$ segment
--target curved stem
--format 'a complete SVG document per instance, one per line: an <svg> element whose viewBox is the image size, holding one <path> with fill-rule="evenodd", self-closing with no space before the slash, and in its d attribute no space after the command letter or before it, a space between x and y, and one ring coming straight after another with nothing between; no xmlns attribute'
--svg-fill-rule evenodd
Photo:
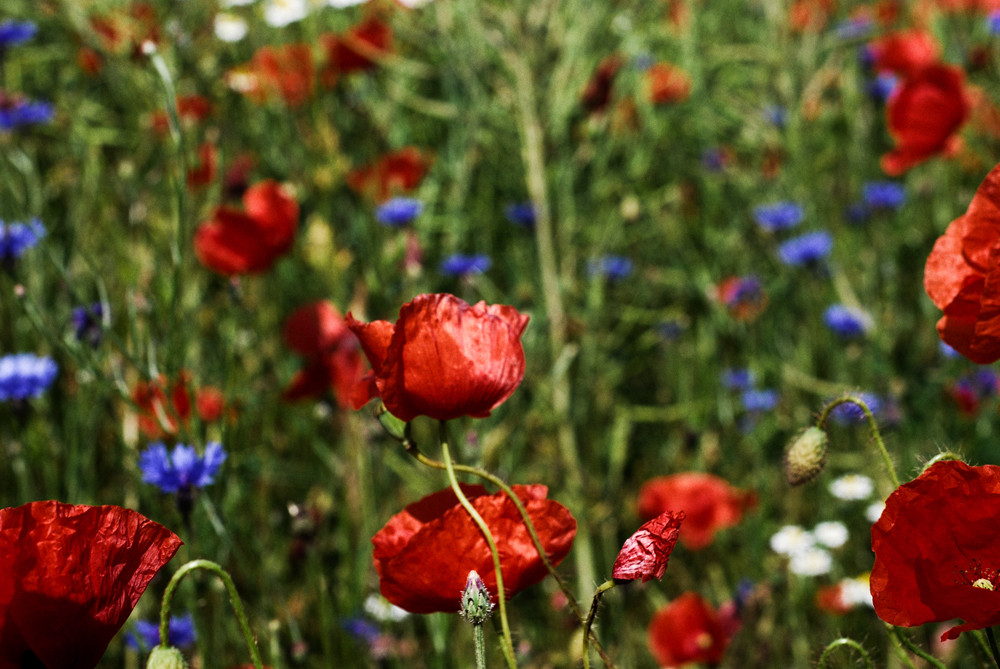
<svg viewBox="0 0 1000 669"><path fill-rule="evenodd" d="M489 547L493 561L497 587L498 609L501 624L503 640L502 647L508 666L512 668L517 668L509 625L506 614L506 596L503 583L501 564L495 541L487 524L462 491L455 476L455 471L452 464L444 420L440 425L440 438L444 462L450 484L460 503L481 531Z"/></svg>
<svg viewBox="0 0 1000 669"><path fill-rule="evenodd" d="M164 593L161 605L159 634L161 646L168 646L169 623L170 611L173 597L177 588L184 577L195 570L202 569L209 571L218 576L223 583L228 593L231 605L238 620L255 669L263 669L263 664L258 647L236 587L227 571L218 564L209 560L199 559L184 564L172 577Z"/></svg>
<svg viewBox="0 0 1000 669"><path fill-rule="evenodd" d="M933 656L917 646L897 627L889 626L892 634L903 647L935 667L937 669L947 669L946 665ZM909 666L913 667L912 662L909 662Z"/></svg>
<svg viewBox="0 0 1000 669"><path fill-rule="evenodd" d="M867 418L875 442L894 488L900 487L900 482L890 456L883 440L875 419L869 407L861 397L854 395L845 395L827 404L821 413L816 426L822 428L832 409L842 404L853 404L861 409Z"/></svg>
<svg viewBox="0 0 1000 669"><path fill-rule="evenodd" d="M833 651L838 648L846 646L856 651L863 656L866 669L873 669L873 664L869 654L860 643L849 638L844 637L835 640L826 646L818 661L817 668L824 669L829 658Z"/></svg>
<svg viewBox="0 0 1000 669"><path fill-rule="evenodd" d="M594 595L589 613L585 622L584 633L582 637L582 653L584 668L590 669L589 648L589 642L592 631L593 622L596 616L600 601L604 593L617 585L614 580L608 580L599 586L596 590Z"/></svg>

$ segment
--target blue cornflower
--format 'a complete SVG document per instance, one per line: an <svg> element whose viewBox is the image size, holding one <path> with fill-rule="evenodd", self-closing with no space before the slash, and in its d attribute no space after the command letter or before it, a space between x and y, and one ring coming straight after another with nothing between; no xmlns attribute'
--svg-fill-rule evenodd
<svg viewBox="0 0 1000 669"><path fill-rule="evenodd" d="M20 97L6 97L0 91L0 131L9 131L23 125L46 123L54 116L54 110L51 104L46 102L31 101Z"/></svg>
<svg viewBox="0 0 1000 669"><path fill-rule="evenodd" d="M611 255L605 255L587 262L587 275L590 277L603 277L613 281L624 279L631 275L633 271L633 264L632 260L623 256Z"/></svg>
<svg viewBox="0 0 1000 669"><path fill-rule="evenodd" d="M800 204L789 201L784 201L771 204L754 207L753 215L760 228L767 232L773 232L790 229L796 226L803 220L804 212L803 208Z"/></svg>
<svg viewBox="0 0 1000 669"><path fill-rule="evenodd" d="M96 348L101 342L103 334L102 321L104 314L104 307L99 301L88 306L75 307L71 313L71 320L73 325L75 338L79 341L84 341Z"/></svg>
<svg viewBox="0 0 1000 669"><path fill-rule="evenodd" d="M780 129L784 128L787 122L788 111L783 107L778 105L771 105L764 109L764 117L766 121Z"/></svg>
<svg viewBox="0 0 1000 669"><path fill-rule="evenodd" d="M28 249L36 245L40 239L44 237L46 233L44 226L38 219L33 219L28 223L12 223L6 224L0 220L0 262L13 260L19 258Z"/></svg>
<svg viewBox="0 0 1000 669"><path fill-rule="evenodd" d="M155 442L139 455L139 467L142 472L142 481L158 486L164 493L175 493L183 489L199 488L212 483L216 474L227 456L221 444L217 442L211 442L206 446L204 456L199 458L194 447L178 444L174 447L172 454L168 454L166 446L160 442Z"/></svg>
<svg viewBox="0 0 1000 669"><path fill-rule="evenodd" d="M6 48L20 44L31 39L37 32L37 27L34 23L27 21L6 20L0 22L0 54Z"/></svg>
<svg viewBox="0 0 1000 669"><path fill-rule="evenodd" d="M870 316L862 310L846 306L842 304L835 304L826 309L823 316L824 322L835 334L845 338L860 337L872 328L872 322Z"/></svg>
<svg viewBox="0 0 1000 669"><path fill-rule="evenodd" d="M890 181L868 182L862 186L863 199L866 205L872 209L896 209L902 206L906 200L906 190L901 184Z"/></svg>
<svg viewBox="0 0 1000 669"><path fill-rule="evenodd" d="M862 409L852 402L847 402L836 406L830 411L829 416L835 422L841 425L860 422L867 419ZM880 411L882 407L882 402L879 397L869 392L863 392L858 394L861 400L867 405L873 416L878 417Z"/></svg>
<svg viewBox="0 0 1000 669"><path fill-rule="evenodd" d="M367 644L373 643L381 634L379 626L368 619L361 617L352 617L342 621L341 626L345 631L353 637Z"/></svg>
<svg viewBox="0 0 1000 669"><path fill-rule="evenodd" d="M504 214L508 221L516 225L530 229L534 229L536 222L536 210L533 202L521 202L508 204L505 208Z"/></svg>
<svg viewBox="0 0 1000 669"><path fill-rule="evenodd" d="M772 410L777 404L779 396L776 390L770 389L748 389L742 393L741 398L744 410L751 412L762 412Z"/></svg>
<svg viewBox="0 0 1000 669"><path fill-rule="evenodd" d="M187 614L183 616L171 616L168 625L168 645L178 648L185 648L193 645L196 640L196 632L192 614ZM125 641L128 647L134 650L149 650L159 645L160 641L158 621L138 621L135 625L132 632L127 633Z"/></svg>
<svg viewBox="0 0 1000 669"><path fill-rule="evenodd" d="M857 39L867 36L872 30L874 26L872 20L866 17L857 17L859 18L848 19L843 21L837 25L836 30L838 38L845 40Z"/></svg>
<svg viewBox="0 0 1000 669"><path fill-rule="evenodd" d="M815 263L824 258L832 251L833 239L830 233L826 231L814 231L789 240L780 245L778 249L778 255L782 262L791 266L797 266Z"/></svg>
<svg viewBox="0 0 1000 669"><path fill-rule="evenodd" d="M755 376L753 372L746 368L730 368L723 370L720 376L720 381L725 389L735 391L741 391L750 389L754 382Z"/></svg>
<svg viewBox="0 0 1000 669"><path fill-rule="evenodd" d="M440 266L440 272L447 276L464 276L474 274L480 274L489 270L492 265L492 262L489 256L481 254L468 255L460 254L453 254L444 259Z"/></svg>
<svg viewBox="0 0 1000 669"><path fill-rule="evenodd" d="M1000 11L993 11L986 17L987 28L991 34L996 35L1000 34Z"/></svg>
<svg viewBox="0 0 1000 669"><path fill-rule="evenodd" d="M871 98L877 102L882 103L886 101L898 84L898 80L896 76L888 73L882 73L868 83L867 90Z"/></svg>
<svg viewBox="0 0 1000 669"><path fill-rule="evenodd" d="M58 365L50 358L37 356L27 353L8 355L0 357L0 401L15 400L21 400L39 397L53 382L58 372Z"/></svg>
<svg viewBox="0 0 1000 669"><path fill-rule="evenodd" d="M943 341L939 341L939 350L944 357L949 358L958 358L962 357L962 354L952 347Z"/></svg>
<svg viewBox="0 0 1000 669"><path fill-rule="evenodd" d="M376 219L381 223L390 227L402 227L408 225L422 212L424 205L417 199L402 197L395 197L380 205L376 210Z"/></svg>

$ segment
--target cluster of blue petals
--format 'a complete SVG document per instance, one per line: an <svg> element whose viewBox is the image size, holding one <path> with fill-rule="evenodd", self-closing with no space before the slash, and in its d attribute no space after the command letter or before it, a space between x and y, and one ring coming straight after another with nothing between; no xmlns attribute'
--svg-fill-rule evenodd
<svg viewBox="0 0 1000 669"><path fill-rule="evenodd" d="M58 366L51 358L41 357L26 353L0 356L0 401L19 400L39 397L53 382L58 372Z"/></svg>
<svg viewBox="0 0 1000 669"><path fill-rule="evenodd" d="M796 226L803 220L804 212L803 208L799 203L787 201L754 207L754 218L760 228L767 232L773 232L790 229Z"/></svg>
<svg viewBox="0 0 1000 669"><path fill-rule="evenodd" d="M446 276L464 276L472 274L480 274L489 270L492 265L492 261L488 256L480 254L474 255L454 254L445 258L440 265L440 273Z"/></svg>
<svg viewBox="0 0 1000 669"><path fill-rule="evenodd" d="M778 255L782 262L790 266L801 266L815 263L829 255L833 246L833 237L828 231L816 231L793 238L780 245L778 249Z"/></svg>
<svg viewBox="0 0 1000 669"><path fill-rule="evenodd" d="M602 277L611 280L620 280L626 278L632 274L634 267L632 260L624 256L614 255L607 255L590 260L587 265L587 275L590 277Z"/></svg>
<svg viewBox="0 0 1000 669"><path fill-rule="evenodd" d="M192 614L188 614L181 616L171 616L168 625L168 645L178 648L186 648L192 646L196 640L196 632ZM160 644L159 621L138 621L135 625L132 632L126 635L126 645L134 650L150 650Z"/></svg>
<svg viewBox="0 0 1000 669"><path fill-rule="evenodd" d="M50 103L41 101L34 101L19 97L0 99L0 131L11 131L21 126L45 123L49 122L54 114L54 108ZM4 97L0 92L0 98Z"/></svg>
<svg viewBox="0 0 1000 669"><path fill-rule="evenodd" d="M865 334L872 326L870 317L863 311L840 304L835 304L827 308L823 317L828 328L840 337L849 338L859 337Z"/></svg>
<svg viewBox="0 0 1000 669"><path fill-rule="evenodd" d="M46 234L44 226L38 219L33 219L28 223L21 223L17 222L8 224L0 220L0 262L20 258L26 250L36 245Z"/></svg>
<svg viewBox="0 0 1000 669"><path fill-rule="evenodd" d="M391 227L404 227L413 221L423 210L424 204L417 199L404 197L394 197L377 207L375 214L378 221L384 225Z"/></svg>
<svg viewBox="0 0 1000 669"><path fill-rule="evenodd" d="M536 211L533 203L529 202L522 202L518 203L512 203L505 207L504 213L507 220L516 225L530 229L535 227L536 221Z"/></svg>
<svg viewBox="0 0 1000 669"><path fill-rule="evenodd" d="M37 32L37 25L28 21L8 20L0 21L0 51L12 46L15 46L31 39Z"/></svg>
<svg viewBox="0 0 1000 669"><path fill-rule="evenodd" d="M178 443L170 454L162 442L154 442L139 456L139 467L142 472L142 481L158 486L164 493L175 493L183 489L200 488L212 483L216 474L227 456L221 444L217 442L211 442L206 446L204 456L199 457L194 447Z"/></svg>

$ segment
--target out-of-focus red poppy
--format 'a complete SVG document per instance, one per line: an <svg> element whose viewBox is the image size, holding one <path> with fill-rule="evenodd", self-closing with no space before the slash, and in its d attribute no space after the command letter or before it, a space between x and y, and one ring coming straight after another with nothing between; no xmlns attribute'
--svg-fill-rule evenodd
<svg viewBox="0 0 1000 669"><path fill-rule="evenodd" d="M153 576L169 561L182 543L172 532L134 511L114 506L76 506L53 501L42 501L0 510L0 668L43 667L47 669L90 669L96 667L113 637L129 616Z"/></svg>
<svg viewBox="0 0 1000 669"><path fill-rule="evenodd" d="M966 90L971 108L970 122L978 131L996 138L1000 138L1000 110L994 103L989 94L982 88L978 86L968 86Z"/></svg>
<svg viewBox="0 0 1000 669"><path fill-rule="evenodd" d="M682 101L689 96L692 83L689 75L683 70L676 66L669 63L657 63L652 65L647 69L645 74L648 96L651 103L656 105L674 103Z"/></svg>
<svg viewBox="0 0 1000 669"><path fill-rule="evenodd" d="M326 62L321 73L322 85L329 87L333 86L341 75L370 70L377 66L378 59L391 51L393 38L391 26L378 16L372 16L341 35L329 33L321 36L321 43L326 55Z"/></svg>
<svg viewBox="0 0 1000 669"><path fill-rule="evenodd" d="M641 578L643 583L653 578L662 579L668 564L669 557L677 541L685 512L666 511L642 525L624 544L617 557L612 570L612 578L618 581L629 581Z"/></svg>
<svg viewBox="0 0 1000 669"><path fill-rule="evenodd" d="M395 515L373 538L375 567L380 579L380 592L393 604L413 613L457 612L468 574L473 569L480 574L495 603L497 596L496 579L490 550L479 528L460 504L450 487L427 496ZM462 485L461 489L488 526L497 544L506 595L510 597L543 579L548 572L515 505L503 491L490 495L479 485ZM547 487L543 485L514 485L513 489L523 503L552 565L558 565L571 549L576 530L576 521L564 506L547 498Z"/></svg>
<svg viewBox="0 0 1000 669"><path fill-rule="evenodd" d="M323 397L332 388L341 407L358 409L370 399L361 381L365 373L363 358L357 338L348 328L344 319L334 305L327 301L319 301L299 308L291 314L285 324L284 337L287 346L304 357L306 361L305 367L297 373L283 393L283 398L287 401Z"/></svg>
<svg viewBox="0 0 1000 669"><path fill-rule="evenodd" d="M395 324L385 321L359 322L349 313L346 318L348 327L356 334L373 369L374 385L369 391L376 391L391 414L407 422L420 414L444 421L462 416L486 417L512 394L524 377L525 359L520 338L530 318L507 305L490 305L480 302L471 306L451 294L423 294L402 306Z"/></svg>
<svg viewBox="0 0 1000 669"><path fill-rule="evenodd" d="M653 518L667 511L684 512L685 519L680 531L680 542L690 550L699 550L710 545L717 531L737 524L746 511L756 506L756 494L731 487L724 479L710 474L697 472L686 472L651 479L642 486L639 493L638 506L639 515L645 519Z"/></svg>
<svg viewBox="0 0 1000 669"><path fill-rule="evenodd" d="M752 322L765 310L769 302L767 293L759 278L754 275L730 277L722 281L713 291L715 299L726 308L730 316L738 320Z"/></svg>
<svg viewBox="0 0 1000 669"><path fill-rule="evenodd" d="M92 48L84 46L79 49L77 53L77 63L80 68L86 75L91 76L98 74L103 66L104 60L100 53L96 50Z"/></svg>
<svg viewBox="0 0 1000 669"><path fill-rule="evenodd" d="M135 2L126 7L116 9L105 15L90 18L91 28L94 32L102 49L108 53L140 57L142 44L147 41L159 44L161 22L153 6L146 2Z"/></svg>
<svg viewBox="0 0 1000 669"><path fill-rule="evenodd" d="M842 583L837 583L820 587L817 591L814 601L817 608L837 616L842 616L849 612L854 606L844 600L842 596Z"/></svg>
<svg viewBox="0 0 1000 669"><path fill-rule="evenodd" d="M604 58L598 65L581 94L581 101L585 109L592 113L601 113L606 109L611 99L612 89L615 77L625 62L622 56L615 53Z"/></svg>
<svg viewBox="0 0 1000 669"><path fill-rule="evenodd" d="M378 202L385 201L394 195L411 191L419 185L430 166L430 159L415 147L407 147L396 152L388 154L371 164L351 171L347 177L347 183L353 190Z"/></svg>
<svg viewBox="0 0 1000 669"><path fill-rule="evenodd" d="M661 667L677 667L694 663L716 664L721 661L730 640L720 614L695 592L685 592L657 611L647 628L647 642L653 656Z"/></svg>
<svg viewBox="0 0 1000 669"><path fill-rule="evenodd" d="M791 29L798 32L816 32L822 30L826 25L835 8L834 0L796 0L789 9L788 19Z"/></svg>
<svg viewBox="0 0 1000 669"><path fill-rule="evenodd" d="M866 48L875 69L879 71L890 72L903 76L912 76L924 68L937 64L940 53L940 47L933 34L925 30L913 29L890 33L869 43Z"/></svg>
<svg viewBox="0 0 1000 669"><path fill-rule="evenodd" d="M217 169L217 160L218 153L216 148L211 142L205 142L200 145L198 150L199 164L189 169L186 178L187 184L189 189L197 189L211 184L215 177Z"/></svg>
<svg viewBox="0 0 1000 669"><path fill-rule="evenodd" d="M1000 10L1000 0L932 0L931 4L937 9L948 12L981 12L985 13Z"/></svg>
<svg viewBox="0 0 1000 669"><path fill-rule="evenodd" d="M964 88L964 75L961 69L946 65L932 65L905 79L894 90L887 102L886 113L888 129L896 144L893 150L882 157L881 165L886 174L896 176L940 153L948 154L956 152L958 145L957 132L969 115L970 107Z"/></svg>
<svg viewBox="0 0 1000 669"><path fill-rule="evenodd" d="M185 371L180 374L178 378L172 385L162 375L154 381L137 383L130 396L138 411L138 427L149 439L158 439L168 434L176 434L181 424L187 425L192 413L191 398L191 374ZM218 388L207 386L194 390L195 408L201 421L211 422L221 419L225 410L225 398ZM166 396L169 387L169 404Z"/></svg>
<svg viewBox="0 0 1000 669"><path fill-rule="evenodd" d="M281 46L268 45L261 47L254 55L250 62L228 71L225 76L227 84L235 90L247 96L251 101L260 104L279 98L288 106L295 107L301 106L312 96L315 80L315 69L311 48L306 44L286 44Z"/></svg>
<svg viewBox="0 0 1000 669"><path fill-rule="evenodd" d="M975 194L965 214L950 223L944 234L936 242L925 265L924 286L929 297L943 313L937 324L938 335L946 343L972 361L981 364L988 364L1000 359L1000 164L988 174Z"/></svg>
<svg viewBox="0 0 1000 669"><path fill-rule="evenodd" d="M249 187L242 197L244 211L228 207L217 207L210 221L202 222L194 236L194 252L203 265L222 275L255 274L267 271L277 259L291 248L298 223L299 209L298 202L276 181L266 180Z"/></svg>
<svg viewBox="0 0 1000 669"><path fill-rule="evenodd" d="M202 95L189 95L187 96L177 96L176 103L178 116L181 122L195 124L207 118L212 112L211 102ZM165 110L160 109L153 113L150 121L152 129L158 133L166 133L169 128L168 116Z"/></svg>
<svg viewBox="0 0 1000 669"><path fill-rule="evenodd" d="M942 634L942 640L956 638L964 631L992 627L1000 623L1000 467L989 465L973 467L958 461L944 461L933 464L914 480L899 487L888 497L884 511L872 528L872 543L875 559L870 581L875 612L884 621L894 625L909 627L959 618L965 623L951 627Z"/></svg>
<svg viewBox="0 0 1000 669"><path fill-rule="evenodd" d="M252 154L242 153L235 158L223 174L223 196L228 199L241 199L249 187L250 173L256 168L256 160Z"/></svg>

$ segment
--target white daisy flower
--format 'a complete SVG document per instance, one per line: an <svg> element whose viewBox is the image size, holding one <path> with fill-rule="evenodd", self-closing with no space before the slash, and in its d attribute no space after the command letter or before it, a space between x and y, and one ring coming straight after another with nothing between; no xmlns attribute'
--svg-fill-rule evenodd
<svg viewBox="0 0 1000 669"><path fill-rule="evenodd" d="M842 523L838 521L828 521L820 523L811 531L818 542L830 548L838 548L844 545L848 539L849 533L847 527Z"/></svg>
<svg viewBox="0 0 1000 669"><path fill-rule="evenodd" d="M878 501L873 503L866 508L865 515L868 520L873 523L877 522L885 508L885 503L882 501Z"/></svg>
<svg viewBox="0 0 1000 669"><path fill-rule="evenodd" d="M789 555L789 569L794 573L801 576L817 576L825 574L829 572L832 566L832 558L830 554L827 550L815 546L805 550Z"/></svg>
<svg viewBox="0 0 1000 669"><path fill-rule="evenodd" d="M233 14L227 13L220 13L216 15L214 23L214 30L217 37L221 40L227 42L236 42L241 40L247 35L248 29L248 23L243 19Z"/></svg>
<svg viewBox="0 0 1000 669"><path fill-rule="evenodd" d="M872 479L866 476L859 474L847 474L832 481L829 486L830 493L839 499L844 500L861 500L868 499L872 494L874 490L874 485Z"/></svg>
<svg viewBox="0 0 1000 669"><path fill-rule="evenodd" d="M310 8L307 0L268 0L264 10L265 21L270 25L274 27L283 27L303 19L309 14Z"/></svg>
<svg viewBox="0 0 1000 669"><path fill-rule="evenodd" d="M788 556L813 548L815 545L815 538L812 533L797 525L788 525L783 527L775 534L770 539L770 545L771 549L780 554Z"/></svg>

